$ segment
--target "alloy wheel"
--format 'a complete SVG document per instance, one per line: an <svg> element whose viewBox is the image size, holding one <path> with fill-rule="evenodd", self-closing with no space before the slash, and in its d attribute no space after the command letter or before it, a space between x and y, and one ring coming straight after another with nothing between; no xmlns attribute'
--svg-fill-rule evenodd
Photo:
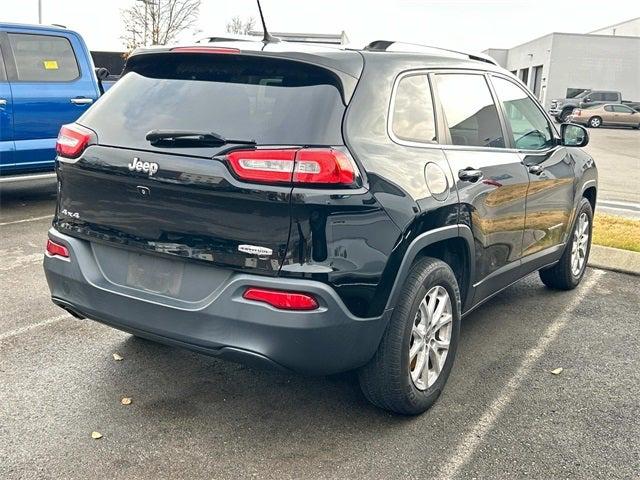
<svg viewBox="0 0 640 480"><path fill-rule="evenodd" d="M435 286L430 289L422 300L414 319L409 350L410 377L418 390L425 390L435 383L443 369L448 353L451 340L453 319L451 301L448 291L443 286Z"/></svg>
<svg viewBox="0 0 640 480"><path fill-rule="evenodd" d="M574 277L578 277L582 273L586 260L589 238L589 219L586 213L581 213L579 217L574 230L571 254L571 271Z"/></svg>

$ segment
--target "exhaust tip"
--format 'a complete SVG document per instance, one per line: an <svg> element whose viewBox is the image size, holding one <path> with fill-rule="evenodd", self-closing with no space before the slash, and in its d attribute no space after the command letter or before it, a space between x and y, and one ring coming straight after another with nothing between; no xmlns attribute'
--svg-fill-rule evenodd
<svg viewBox="0 0 640 480"><path fill-rule="evenodd" d="M67 302L56 298L52 298L52 302L59 307L66 311L74 317L78 319L86 319L86 317Z"/></svg>

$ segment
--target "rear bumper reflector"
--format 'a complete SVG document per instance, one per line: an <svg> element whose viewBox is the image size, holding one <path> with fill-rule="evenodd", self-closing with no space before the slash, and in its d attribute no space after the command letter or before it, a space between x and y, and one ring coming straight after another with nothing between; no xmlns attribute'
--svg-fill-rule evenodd
<svg viewBox="0 0 640 480"><path fill-rule="evenodd" d="M318 308L318 301L312 296L307 294L296 292L267 289L251 287L244 292L243 297L248 300L252 300L266 303L278 309L291 310L314 310Z"/></svg>

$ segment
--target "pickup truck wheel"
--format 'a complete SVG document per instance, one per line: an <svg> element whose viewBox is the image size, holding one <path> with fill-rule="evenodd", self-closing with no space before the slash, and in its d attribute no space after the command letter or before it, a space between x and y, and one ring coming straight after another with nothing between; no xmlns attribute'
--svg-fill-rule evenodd
<svg viewBox="0 0 640 480"><path fill-rule="evenodd" d="M571 114L573 110L573 108L565 108L567 109L563 109L558 118L561 123L562 123L566 122L568 118Z"/></svg>
<svg viewBox="0 0 640 480"><path fill-rule="evenodd" d="M561 258L557 264L550 268L544 269L539 271L540 278L545 285L550 288L564 290L569 290L575 288L580 282L586 269L591 243L591 238L593 218L593 213L591 205L587 199L583 198L581 201L571 235Z"/></svg>
<svg viewBox="0 0 640 480"><path fill-rule="evenodd" d="M602 123L602 119L600 117L596 116L592 117L591 117L588 122L589 127L594 128L598 128L600 127Z"/></svg>
<svg viewBox="0 0 640 480"><path fill-rule="evenodd" d="M364 394L370 402L381 408L405 415L417 415L427 410L438 399L451 370L458 344L460 325L460 294L455 275L449 266L441 260L427 257L418 261L413 267L404 285L390 322L373 359L359 371L360 384Z"/></svg>

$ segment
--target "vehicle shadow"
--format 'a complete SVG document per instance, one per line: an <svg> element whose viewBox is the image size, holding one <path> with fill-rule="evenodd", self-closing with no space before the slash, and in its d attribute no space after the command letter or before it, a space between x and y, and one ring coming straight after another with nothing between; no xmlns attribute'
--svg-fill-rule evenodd
<svg viewBox="0 0 640 480"><path fill-rule="evenodd" d="M249 367L224 361L130 336L117 347L126 360L115 370L102 372L109 376L100 380L105 384L112 384L112 389L139 397L137 404L140 414L150 419L172 418L189 423L216 422L229 416L235 419L239 429L251 427L254 436L259 429L265 436L286 435L293 420L301 420L305 428L325 428L329 425L339 426L345 424L370 429L374 427L391 427L415 421L421 417L405 417L392 414L370 405L360 390L355 372L319 377L311 377ZM486 354L487 339L506 344L510 341L510 332L522 326L527 297L531 303L536 303L553 294L547 290L536 279L526 285L514 285L471 314L463 320L458 357L448 386L445 390L446 402L452 401L461 407L466 403L465 397L483 366L477 359L479 354ZM432 410L439 410L442 400Z"/></svg>

